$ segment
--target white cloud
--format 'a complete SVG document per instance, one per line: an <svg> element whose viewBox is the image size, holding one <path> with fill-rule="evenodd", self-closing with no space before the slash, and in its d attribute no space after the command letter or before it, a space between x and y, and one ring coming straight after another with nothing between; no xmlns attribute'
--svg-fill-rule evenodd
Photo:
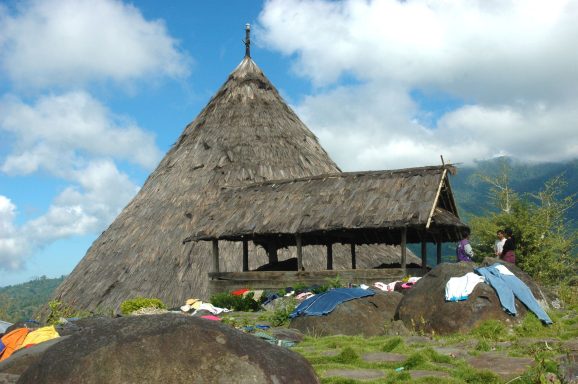
<svg viewBox="0 0 578 384"><path fill-rule="evenodd" d="M295 107L329 152L344 169L391 168L439 163L439 154L452 161L468 162L505 154L532 161L557 161L578 157L578 137L575 128L578 117L578 50L570 49L578 39L578 2L562 0L547 2L536 0L441 2L418 0L325 1L274 0L267 2L259 18L259 38L268 46L294 58L294 68L298 74L311 80L317 87L312 95L305 98ZM439 106L412 96L416 90L423 95L434 94L445 95L458 101L452 110L439 110ZM359 81L343 85L342 79L350 77ZM428 116L434 116L433 122L424 123Z"/></svg>
<svg viewBox="0 0 578 384"><path fill-rule="evenodd" d="M46 213L19 226L15 224L17 211L15 205L6 197L0 195L0 269L11 270L17 270L23 267L28 256L39 249L59 239L73 236L98 233L107 227L139 189L129 179L126 174L121 173L110 160L95 160L88 163L85 168L74 171L71 175L73 184L62 191L54 200Z"/></svg>
<svg viewBox="0 0 578 384"><path fill-rule="evenodd" d="M169 35L163 21L158 20L152 21L145 20L139 10L132 5L113 0L28 0L17 4L11 13L5 8L0 11L0 66L11 80L19 86L37 88L52 86L77 86L93 81L114 81L122 83L145 77L157 77L161 76L178 77L187 75L190 59L179 48L178 42Z"/></svg>
<svg viewBox="0 0 578 384"><path fill-rule="evenodd" d="M0 170L10 174L29 174L41 169L60 177L68 177L75 168L85 163L88 157L110 157L129 161L148 168L153 167L162 156L154 141L154 136L144 131L132 122L115 116L104 106L85 92L72 92L61 95L52 95L39 98L35 104L29 105L14 97L6 97L0 100L0 129L11 133L16 138L11 152L0 166Z"/></svg>
<svg viewBox="0 0 578 384"><path fill-rule="evenodd" d="M14 225L14 221L16 216L16 206L7 197L0 195L0 269L14 270L20 268L22 265L22 256L28 253L28 248L24 239L16 235L17 230Z"/></svg>

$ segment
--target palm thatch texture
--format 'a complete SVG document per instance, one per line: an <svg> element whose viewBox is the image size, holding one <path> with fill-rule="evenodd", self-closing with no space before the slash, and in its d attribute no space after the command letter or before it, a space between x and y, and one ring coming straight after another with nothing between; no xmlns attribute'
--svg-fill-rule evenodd
<svg viewBox="0 0 578 384"><path fill-rule="evenodd" d="M169 306L181 305L188 297L208 298L208 273L212 266L211 247L203 242L183 244L182 239L195 230L204 206L216 200L220 187L227 185L239 185L275 179L305 177L340 171L321 146L315 136L286 104L277 91L250 57L245 57L195 120L187 126L175 144L148 178L139 192L108 228L92 245L85 256L56 291L54 298L80 309L95 310L99 308L117 310L122 301L138 296L161 298ZM399 261L399 251L389 247L365 247L359 251L360 268L365 262L369 267L386 262ZM229 244L221 248L221 262L223 270L240 271L242 250L240 244ZM324 251L310 249L305 268L322 270L325 266ZM349 250L343 246L343 250L335 249L335 268L347 268L349 261ZM251 249L250 269L266 263L265 251ZM293 251L279 253L279 259L292 257Z"/></svg>
<svg viewBox="0 0 578 384"><path fill-rule="evenodd" d="M278 248L296 244L295 234L299 234L303 245L316 245L334 243L367 244L375 243L400 244L402 229L407 229L407 242L445 242L461 240L460 234L467 226L460 221L449 184L447 170L454 171L452 166L435 166L399 170L327 174L291 180L270 181L237 188L225 188L204 217L199 220L196 230L186 241L223 239L237 241L249 239L259 244L275 243Z"/></svg>

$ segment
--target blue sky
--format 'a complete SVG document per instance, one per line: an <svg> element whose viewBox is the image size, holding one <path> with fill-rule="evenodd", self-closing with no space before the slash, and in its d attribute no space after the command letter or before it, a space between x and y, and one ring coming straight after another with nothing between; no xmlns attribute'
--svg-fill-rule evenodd
<svg viewBox="0 0 578 384"><path fill-rule="evenodd" d="M69 273L91 244L125 206L188 123L192 121L244 56L244 24L252 23L252 57L343 170L386 169L438 164L441 153L447 161L467 163L506 154L528 162L564 161L578 157L578 50L574 49L578 36L578 1L553 0L548 2L529 0L439 2L424 0L322 1L193 1L34 0L0 2L0 286L23 282L38 275L57 276Z"/></svg>

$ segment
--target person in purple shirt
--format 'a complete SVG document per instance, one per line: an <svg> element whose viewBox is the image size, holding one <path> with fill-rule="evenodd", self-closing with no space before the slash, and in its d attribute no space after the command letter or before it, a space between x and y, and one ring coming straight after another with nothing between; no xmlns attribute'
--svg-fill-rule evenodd
<svg viewBox="0 0 578 384"><path fill-rule="evenodd" d="M470 235L469 231L464 231L462 240L459 241L456 250L457 262L472 262L473 260L474 254L473 250L469 241L469 235Z"/></svg>

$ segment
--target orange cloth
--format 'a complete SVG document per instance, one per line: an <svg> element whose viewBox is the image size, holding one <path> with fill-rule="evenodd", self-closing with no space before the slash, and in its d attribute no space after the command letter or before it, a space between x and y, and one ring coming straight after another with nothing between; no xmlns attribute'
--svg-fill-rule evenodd
<svg viewBox="0 0 578 384"><path fill-rule="evenodd" d="M1 338L2 344L6 345L5 346L5 350L0 357L0 361L4 360L11 356L14 352L21 347L26 337L31 330L27 328L18 328L8 333Z"/></svg>

